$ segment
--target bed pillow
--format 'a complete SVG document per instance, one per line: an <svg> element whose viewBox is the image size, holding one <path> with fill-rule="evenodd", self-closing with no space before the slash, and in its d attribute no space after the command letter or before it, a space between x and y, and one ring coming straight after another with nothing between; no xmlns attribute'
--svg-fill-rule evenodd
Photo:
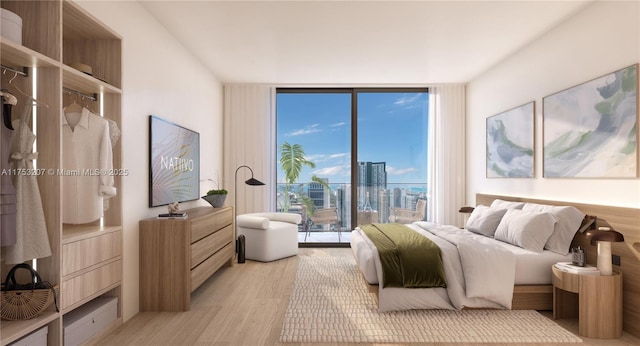
<svg viewBox="0 0 640 346"><path fill-rule="evenodd" d="M477 205L466 223L465 228L470 231L476 233L490 237L493 237L496 230L502 218L507 211L507 209L502 209L492 208L482 205Z"/></svg>
<svg viewBox="0 0 640 346"><path fill-rule="evenodd" d="M515 202L498 199L495 199L490 206L491 208L504 209L522 209L525 203L523 202Z"/></svg>
<svg viewBox="0 0 640 346"><path fill-rule="evenodd" d="M495 239L499 240L539 253L543 251L545 244L553 232L557 220L551 213L530 212L514 209L509 209L503 217L495 233Z"/></svg>
<svg viewBox="0 0 640 346"><path fill-rule="evenodd" d="M554 231L545 245L545 249L555 252L562 255L567 255L570 250L570 246L574 236L578 231L585 216L586 215L576 208L571 206L556 206L530 203L526 203L523 208L524 211L535 212L547 212L552 214L558 219L558 223L554 226Z"/></svg>

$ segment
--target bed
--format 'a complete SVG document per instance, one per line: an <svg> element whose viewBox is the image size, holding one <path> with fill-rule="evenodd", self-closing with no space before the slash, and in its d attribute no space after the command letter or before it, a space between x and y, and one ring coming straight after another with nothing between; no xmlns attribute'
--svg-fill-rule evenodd
<svg viewBox="0 0 640 346"><path fill-rule="evenodd" d="M484 200L488 205L479 204L469 218L466 229L426 222L417 222L407 225L411 230L433 241L440 248L447 283L446 287L418 288L389 287L381 284L382 268L377 248L361 228L356 228L351 235L351 248L364 277L369 284L378 286L379 311L418 309L452 309L481 308L550 310L552 306L551 267L556 262L572 260L568 251L575 234L584 227L585 214L574 207L507 201L497 198ZM506 230L511 224L517 232L515 237ZM521 231L525 236L517 235Z"/></svg>

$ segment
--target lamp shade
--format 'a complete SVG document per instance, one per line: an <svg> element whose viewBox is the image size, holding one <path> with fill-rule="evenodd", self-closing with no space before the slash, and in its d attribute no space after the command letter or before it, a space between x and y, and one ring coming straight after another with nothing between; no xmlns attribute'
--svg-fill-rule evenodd
<svg viewBox="0 0 640 346"><path fill-rule="evenodd" d="M592 245L596 245L598 241L609 242L620 242L624 241L624 235L614 230L607 231L603 230L599 230L595 231L590 231L585 234L589 237Z"/></svg>
<svg viewBox="0 0 640 346"><path fill-rule="evenodd" d="M245 181L245 184L252 186L258 186L265 185L264 183L252 177L252 178L249 179Z"/></svg>

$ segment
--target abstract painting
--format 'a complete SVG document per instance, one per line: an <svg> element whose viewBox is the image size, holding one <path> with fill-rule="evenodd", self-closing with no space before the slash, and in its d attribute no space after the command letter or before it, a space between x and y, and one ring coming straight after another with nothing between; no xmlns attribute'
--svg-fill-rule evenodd
<svg viewBox="0 0 640 346"><path fill-rule="evenodd" d="M200 148L199 133L165 120L156 116L150 115L149 120L149 207L153 207L170 204L174 202L181 202L200 199L200 186L199 174L200 170Z"/></svg>
<svg viewBox="0 0 640 346"><path fill-rule="evenodd" d="M486 174L488 178L533 178L534 164L534 101L523 105L487 118L486 125L487 140L486 145Z"/></svg>
<svg viewBox="0 0 640 346"><path fill-rule="evenodd" d="M638 64L636 64L543 98L543 123L544 161L543 165L544 177L599 178L631 178L637 176L637 89Z"/></svg>

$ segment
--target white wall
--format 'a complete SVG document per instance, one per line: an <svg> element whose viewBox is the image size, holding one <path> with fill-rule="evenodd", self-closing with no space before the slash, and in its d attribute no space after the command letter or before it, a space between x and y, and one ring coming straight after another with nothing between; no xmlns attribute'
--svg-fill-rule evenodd
<svg viewBox="0 0 640 346"><path fill-rule="evenodd" d="M542 101L543 97L631 65L640 62L640 1L626 2L595 2L479 77L469 83L467 91L467 203L475 204L475 193L485 193L532 197L537 198L631 207L640 207L640 179L558 179L542 178ZM518 179L486 178L485 159L486 132L485 127L486 118L531 101L535 101L535 174L533 179Z"/></svg>
<svg viewBox="0 0 640 346"><path fill-rule="evenodd" d="M167 211L165 207L148 209L148 116L153 114L183 126L200 132L201 160L201 179L214 178L222 171L222 86L217 79L178 42L136 1L79 1L80 5L116 32L123 37L123 83L122 123L123 167L131 173L123 179L124 255L124 312L124 320L129 319L139 311L139 262L138 221ZM181 209L208 204L200 200L181 204ZM209 188L208 184L202 183L201 190Z"/></svg>

